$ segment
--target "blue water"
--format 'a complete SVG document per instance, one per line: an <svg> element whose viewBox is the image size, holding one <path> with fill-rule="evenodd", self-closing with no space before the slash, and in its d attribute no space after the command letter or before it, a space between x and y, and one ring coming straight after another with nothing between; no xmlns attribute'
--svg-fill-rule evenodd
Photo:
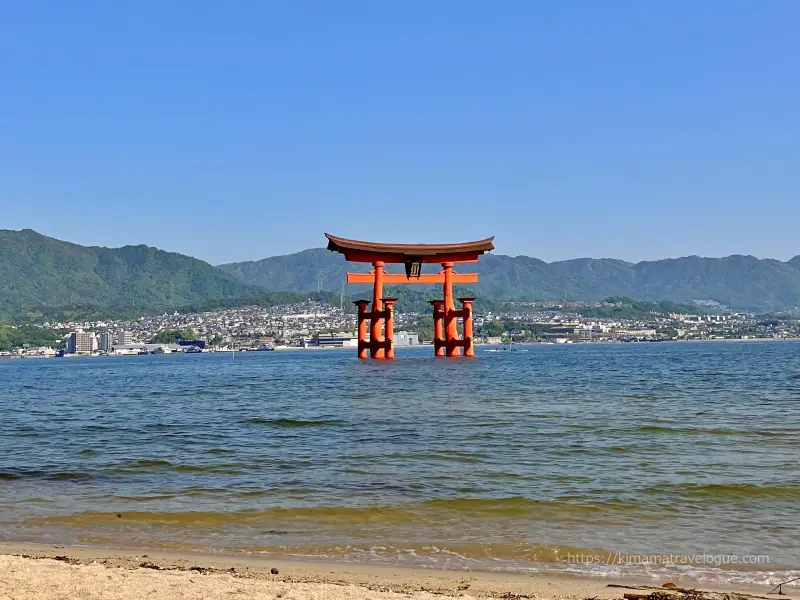
<svg viewBox="0 0 800 600"><path fill-rule="evenodd" d="M434 359L430 348L400 351L396 362L357 361L353 351L295 351L227 354L0 361L0 539L65 544L118 544L233 552L259 552L461 568L560 570L608 574L691 576L699 580L766 582L788 578L800 560L800 343L778 342L530 346L527 352L479 353L475 360ZM614 558L616 554L763 556L759 564L669 564Z"/></svg>

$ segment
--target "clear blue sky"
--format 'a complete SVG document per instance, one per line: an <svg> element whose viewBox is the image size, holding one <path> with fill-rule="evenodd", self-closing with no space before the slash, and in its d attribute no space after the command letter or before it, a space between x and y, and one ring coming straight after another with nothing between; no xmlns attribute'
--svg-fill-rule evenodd
<svg viewBox="0 0 800 600"><path fill-rule="evenodd" d="M255 259L324 245L323 231L356 238L417 242L459 241L497 235L497 252L553 260L585 256L638 260L695 254L714 256L742 253L785 260L800 253L800 3L793 0L626 2L612 1L309 1L12 0L0 3L0 228L30 228L77 243L116 246L141 242L216 262Z"/></svg>

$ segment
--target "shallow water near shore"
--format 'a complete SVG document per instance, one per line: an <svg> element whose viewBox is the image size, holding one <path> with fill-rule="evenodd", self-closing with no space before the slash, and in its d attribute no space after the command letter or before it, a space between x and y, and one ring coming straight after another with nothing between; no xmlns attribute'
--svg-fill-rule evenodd
<svg viewBox="0 0 800 600"><path fill-rule="evenodd" d="M528 569L596 574L694 578L715 583L769 583L789 579L800 562L800 342L531 346L528 352L484 353L471 360L434 360L431 348L399 351L396 362L359 361L348 351L218 354L0 362L0 539L60 544L137 545L162 548L261 553L453 568Z"/></svg>

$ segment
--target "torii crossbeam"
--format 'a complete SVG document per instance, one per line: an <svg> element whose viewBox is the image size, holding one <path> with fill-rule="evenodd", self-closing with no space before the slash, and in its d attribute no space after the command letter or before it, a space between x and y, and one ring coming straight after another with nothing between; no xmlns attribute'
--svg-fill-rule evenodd
<svg viewBox="0 0 800 600"><path fill-rule="evenodd" d="M460 263L475 263L481 255L494 249L493 237L478 241L453 244L385 244L340 238L326 233L329 250L343 254L347 261L371 263L374 269L368 273L347 273L347 283L373 284L372 309L367 311L368 300L359 300L354 303L358 306L358 357L364 359L368 356L375 359L394 358L393 333L395 298L383 298L383 284L443 284L443 299L432 300L434 328L434 347L436 356L460 356L463 347L465 356L474 356L472 305L475 299L471 297L458 298L463 307L456 311L453 293L453 284L474 284L478 282L478 273L460 274L453 271L454 265ZM422 263L440 263L443 270L437 274L420 274ZM405 275L387 274L383 268L388 263L405 264ZM458 337L457 321L463 318L463 338ZM370 319L370 340L366 340L367 320Z"/></svg>

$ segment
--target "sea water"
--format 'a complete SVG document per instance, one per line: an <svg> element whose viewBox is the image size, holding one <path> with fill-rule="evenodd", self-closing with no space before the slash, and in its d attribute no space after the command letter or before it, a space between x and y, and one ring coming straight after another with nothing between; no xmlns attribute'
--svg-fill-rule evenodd
<svg viewBox="0 0 800 600"><path fill-rule="evenodd" d="M800 343L748 343L530 345L525 352L488 353L479 348L475 359L434 359L431 348L400 350L396 361L358 361L353 351L331 350L218 354L0 361L0 540L257 553L454 568L577 572L618 576L691 577L699 581L766 584L791 578L800 561Z"/></svg>

